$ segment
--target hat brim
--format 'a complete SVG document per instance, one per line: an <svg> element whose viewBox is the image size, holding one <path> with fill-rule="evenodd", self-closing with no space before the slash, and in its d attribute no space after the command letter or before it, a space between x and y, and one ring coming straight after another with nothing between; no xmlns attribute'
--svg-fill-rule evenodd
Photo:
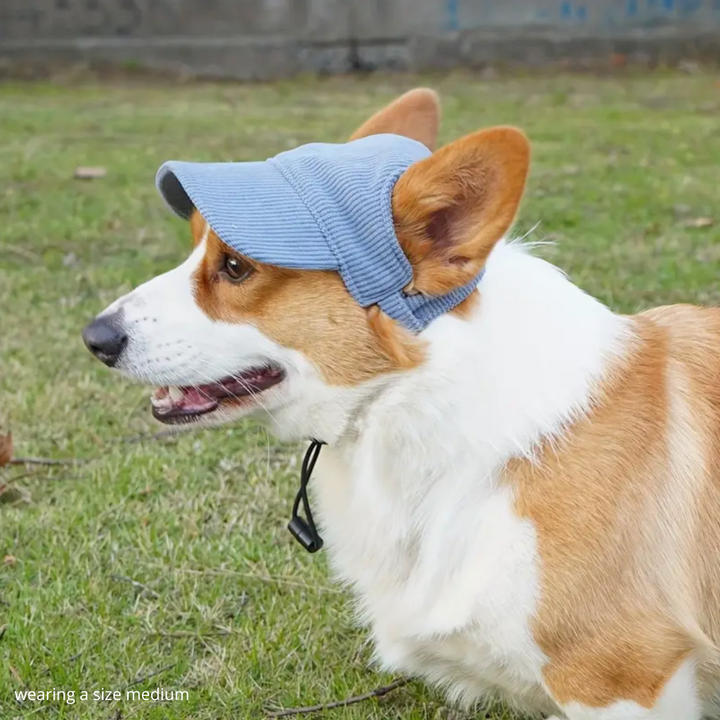
<svg viewBox="0 0 720 720"><path fill-rule="evenodd" d="M196 208L223 242L238 252L260 262L293 269L338 270L338 263L312 214L302 200L275 165L268 162L226 163L197 163L178 161L170 161L163 164L157 173L156 185L165 202L180 218L189 219Z"/></svg>

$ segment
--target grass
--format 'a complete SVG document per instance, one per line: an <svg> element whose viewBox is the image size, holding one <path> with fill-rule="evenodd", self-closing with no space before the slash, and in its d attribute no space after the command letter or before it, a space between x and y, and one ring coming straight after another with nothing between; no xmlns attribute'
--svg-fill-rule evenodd
<svg viewBox="0 0 720 720"><path fill-rule="evenodd" d="M261 718L267 709L335 700L390 682L370 668L366 635L354 627L349 599L328 580L325 558L305 555L284 529L296 484L298 448L278 445L256 426L246 425L171 439L128 442L126 438L154 433L146 390L117 380L87 354L78 336L83 323L121 293L178 263L189 249L188 229L163 207L152 185L155 170L164 159L257 159L310 140L340 140L375 109L419 80L405 76L351 81L340 79L251 86L223 84L79 83L7 84L0 86L0 428L13 429L18 454L85 459L84 465L0 471L0 573L0 717L196 719ZM525 127L534 143L534 166L518 229L523 233L542 221L532 237L557 241L541 251L589 291L623 312L665 302L720 302L720 132L720 87L715 76L654 75L603 79L584 77L478 79L463 75L421 80L437 87L445 98L444 141L487 124L510 123ZM332 718L375 720L467 717L444 707L443 699L417 682L383 699L327 714ZM92 691L119 689L161 670L133 689L187 689L189 700L160 704L145 701L95 702ZM16 702L12 693L25 687L31 690L73 689L92 693L86 702ZM75 166L106 166L105 179L73 180ZM495 720L508 716L499 708L487 715Z"/></svg>

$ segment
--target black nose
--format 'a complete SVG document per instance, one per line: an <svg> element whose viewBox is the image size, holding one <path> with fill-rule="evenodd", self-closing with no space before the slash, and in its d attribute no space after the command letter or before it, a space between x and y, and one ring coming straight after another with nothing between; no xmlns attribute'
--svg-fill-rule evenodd
<svg viewBox="0 0 720 720"><path fill-rule="evenodd" d="M83 340L88 349L100 360L112 368L117 362L127 343L127 337L123 329L122 316L121 311L111 315L99 317L86 326L82 333Z"/></svg>

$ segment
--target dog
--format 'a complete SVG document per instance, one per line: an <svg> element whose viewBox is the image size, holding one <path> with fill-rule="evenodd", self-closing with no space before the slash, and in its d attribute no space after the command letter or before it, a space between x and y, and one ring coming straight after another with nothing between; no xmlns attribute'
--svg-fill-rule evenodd
<svg viewBox="0 0 720 720"><path fill-rule="evenodd" d="M630 317L616 314L573 284L563 273L508 236L522 198L530 162L529 141L521 131L509 127L485 128L435 150L440 116L438 96L423 88L408 92L374 115L351 136L349 146L376 135L407 138L422 145L427 156L411 164L387 191L395 237L412 270L404 296L433 299L477 281L463 300L413 333L377 305L361 306L337 270L280 267L236 252L192 203L186 209L195 246L186 262L115 301L84 330L85 343L99 359L129 377L156 386L152 412L165 423L219 424L249 415L264 421L280 438L325 442L312 478L314 504L333 571L356 595L361 619L369 627L380 665L442 686L453 700L473 705L497 694L520 710L556 720L693 720L718 713L720 610L720 310L684 305L660 307Z"/></svg>

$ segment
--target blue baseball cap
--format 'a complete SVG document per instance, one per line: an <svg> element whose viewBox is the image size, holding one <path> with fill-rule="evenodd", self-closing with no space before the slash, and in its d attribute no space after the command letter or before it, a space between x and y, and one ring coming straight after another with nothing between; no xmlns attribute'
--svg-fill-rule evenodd
<svg viewBox="0 0 720 720"><path fill-rule="evenodd" d="M170 161L161 165L155 182L164 200L178 216L188 219L196 207L222 241L238 252L257 261L281 267L304 270L333 270L339 273L352 297L364 308L376 304L391 317L416 334L424 329L432 320L462 302L477 286L480 274L467 285L440 296L407 295L402 291L412 281L413 271L395 235L391 203L394 184L411 165L431 154L422 143L400 136L385 133L342 144L317 143L304 145L261 162L205 163Z"/></svg>

